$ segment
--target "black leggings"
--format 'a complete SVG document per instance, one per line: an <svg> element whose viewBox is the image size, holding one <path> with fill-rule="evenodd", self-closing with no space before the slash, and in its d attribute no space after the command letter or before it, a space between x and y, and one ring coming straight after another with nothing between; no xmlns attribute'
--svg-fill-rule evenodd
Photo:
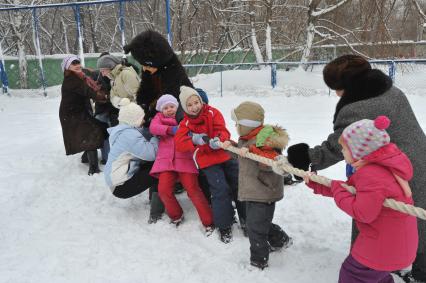
<svg viewBox="0 0 426 283"><path fill-rule="evenodd" d="M126 199L135 196L143 192L147 189L151 187L155 184L157 184L158 180L152 177L149 173L152 167L153 162L148 162L141 165L140 169L128 180L123 184L115 187L113 194L115 197Z"/></svg>

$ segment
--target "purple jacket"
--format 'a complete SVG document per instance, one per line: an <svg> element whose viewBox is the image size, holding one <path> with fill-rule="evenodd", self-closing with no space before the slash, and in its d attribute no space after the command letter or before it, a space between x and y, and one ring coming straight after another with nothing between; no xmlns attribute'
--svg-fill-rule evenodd
<svg viewBox="0 0 426 283"><path fill-rule="evenodd" d="M178 124L175 118L166 117L160 112L158 112L150 123L150 132L160 138L159 146L157 156L151 171L150 174L157 178L160 172L168 171L172 171L198 174L198 171L193 160L191 152L180 152L176 151L174 137L166 133L169 126L177 126Z"/></svg>

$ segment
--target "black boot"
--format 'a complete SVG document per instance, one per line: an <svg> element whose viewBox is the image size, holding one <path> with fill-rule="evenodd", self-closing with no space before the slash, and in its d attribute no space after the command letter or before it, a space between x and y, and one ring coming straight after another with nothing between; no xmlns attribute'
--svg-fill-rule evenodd
<svg viewBox="0 0 426 283"><path fill-rule="evenodd" d="M81 163L86 164L89 162L88 159L87 155L87 151L84 151L81 157Z"/></svg>
<svg viewBox="0 0 426 283"><path fill-rule="evenodd" d="M88 175L93 175L93 174L101 172L99 168L98 161L98 157L97 150L89 150L91 151L87 151L87 155L89 163L89 168Z"/></svg>
<svg viewBox="0 0 426 283"><path fill-rule="evenodd" d="M159 196L157 191L154 189L152 190L151 191L151 199L150 210L150 214L148 222L150 224L155 223L160 219L161 219L165 209L164 210L164 206Z"/></svg>

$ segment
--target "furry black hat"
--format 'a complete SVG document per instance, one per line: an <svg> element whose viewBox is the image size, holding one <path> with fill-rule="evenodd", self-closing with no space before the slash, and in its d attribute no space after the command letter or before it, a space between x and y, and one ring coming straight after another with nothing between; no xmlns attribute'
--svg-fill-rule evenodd
<svg viewBox="0 0 426 283"><path fill-rule="evenodd" d="M159 33L155 31L151 30L147 30L134 37L129 44L123 47L125 54L131 52L131 54L141 65L154 67L159 68L165 66L172 58L174 54L173 50L170 46L167 40Z"/></svg>

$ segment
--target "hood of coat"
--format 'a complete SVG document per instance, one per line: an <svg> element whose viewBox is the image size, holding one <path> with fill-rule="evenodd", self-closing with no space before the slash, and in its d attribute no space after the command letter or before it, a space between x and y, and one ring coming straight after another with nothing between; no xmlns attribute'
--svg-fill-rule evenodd
<svg viewBox="0 0 426 283"><path fill-rule="evenodd" d="M125 69L131 70L129 69L131 68L135 73L137 77L137 74L132 67L125 66L121 64L118 64L118 65L113 68L115 69L112 69L110 75L111 73L111 75L114 79L118 77L121 72Z"/></svg>
<svg viewBox="0 0 426 283"><path fill-rule="evenodd" d="M390 77L381 71L377 69L372 69L359 75L355 77L351 77L348 81L344 82L344 94L337 103L333 121L334 123L340 110L346 105L359 101L364 100L382 95L384 93L392 87L393 83Z"/></svg>
<svg viewBox="0 0 426 283"><path fill-rule="evenodd" d="M362 158L367 161L371 164L377 164L385 167L389 169L392 173L397 175L408 182L413 176L413 168L411 163L408 157L393 143L390 143Z"/></svg>
<svg viewBox="0 0 426 283"><path fill-rule="evenodd" d="M155 67L160 68L166 65L172 58L175 55L173 50L167 40L159 33L155 31L151 30L147 30L134 37L129 44L124 46L123 48L126 54L130 52L135 60L139 62L141 65Z"/></svg>
<svg viewBox="0 0 426 283"><path fill-rule="evenodd" d="M138 128L125 124L120 124L116 126L108 128L107 130L109 134L109 141L112 146L116 141L117 139L125 130L132 129L138 130L142 135L142 128Z"/></svg>
<svg viewBox="0 0 426 283"><path fill-rule="evenodd" d="M268 146L277 149L283 150L287 147L289 139L288 132L287 134L286 130L279 126L267 125L264 126L269 126L273 128L273 133L266 138L264 142L264 146Z"/></svg>

